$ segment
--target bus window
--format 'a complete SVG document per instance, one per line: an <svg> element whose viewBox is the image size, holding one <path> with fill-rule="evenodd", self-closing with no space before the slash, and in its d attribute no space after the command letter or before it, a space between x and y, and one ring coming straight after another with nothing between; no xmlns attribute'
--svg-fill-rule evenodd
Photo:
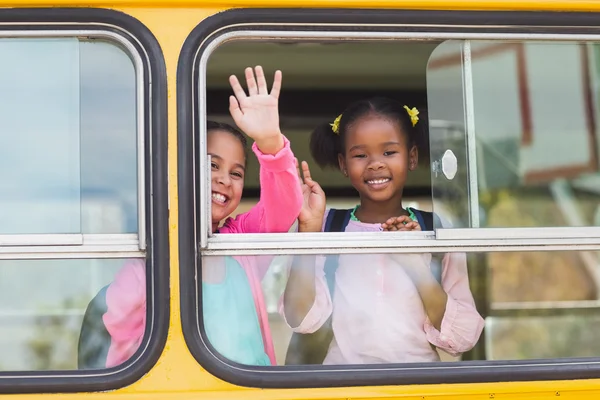
<svg viewBox="0 0 600 400"><path fill-rule="evenodd" d="M314 254L276 257L265 255L256 256L244 255L229 257L205 257L202 262L202 281L197 288L202 294L204 332L216 351L226 358L237 363L259 366L273 365L284 366L311 364L336 365L363 364L389 364L455 361L477 344L484 322L477 309L470 288L465 254L412 254L408 253L386 254L371 253ZM434 301L441 292L440 284L448 294L449 302L430 307L428 301ZM431 282L421 281L420 269L431 269ZM259 303L264 289L265 306L255 307ZM246 280L246 271L258 271ZM422 296L427 296L428 308L424 308ZM423 294L432 287L440 292ZM254 287L257 282L264 282L261 290ZM314 280L307 281L304 277L311 274Z"/></svg>
<svg viewBox="0 0 600 400"><path fill-rule="evenodd" d="M596 254L584 251L523 251L511 252L412 254L408 253L386 254L269 255L205 256L202 262L203 282L196 287L203 295L203 331L214 349L230 362L257 366L276 365L280 367L307 364L342 365L353 364L374 365L441 361L450 366L462 361L480 360L495 361L504 360L515 361L600 356L600 348L593 333L600 322L600 300L596 281L592 278L598 265ZM448 320L442 323L442 332L449 340L442 344L426 320L427 313L414 283L405 274L419 258L423 258L447 292L457 303L457 309L450 301L446 309ZM300 287L289 297L291 269L304 267L312 262L317 265L316 275L323 273L323 279L316 279L317 291L332 296L326 300L315 300L309 314L295 322L285 308L308 300L310 289ZM250 287L240 288L242 267L249 265L257 269L262 293ZM232 303L247 306L247 319L235 318L225 313ZM479 337L478 319L475 313L482 315L485 321L485 336ZM338 263L336 275L322 268L332 260ZM254 308L260 294L265 297L264 307ZM459 277L456 271L468 264L468 274ZM441 274L436 273L436 258L442 260ZM388 308L387 298L394 298L394 307ZM456 288L464 284L471 292ZM332 312L333 324L325 318ZM327 335L328 328L334 332L333 337ZM318 328L312 336L305 333ZM481 290L482 285L489 287L487 292ZM255 347L249 344L253 336ZM243 326L255 327L244 331ZM432 341L438 346L432 349Z"/></svg>
<svg viewBox="0 0 600 400"><path fill-rule="evenodd" d="M587 227L600 225L598 155L598 46L593 43L528 41L447 41L432 52L427 69L427 78L430 118L446 121L448 127L431 136L433 171L433 194L436 211L446 215L456 227L506 228L511 227ZM454 175L450 176L446 169L454 163Z"/></svg>
<svg viewBox="0 0 600 400"><path fill-rule="evenodd" d="M324 43L229 41L218 47L208 59L206 75L206 119L233 123L228 110L228 98L231 92L227 78L233 74L243 79L243 70L248 66L261 65L265 70L265 74L270 82L276 69L283 71L283 84L279 106L281 129L289 140L295 156L299 159L309 162L314 179L320 183L327 195L328 207L354 207L359 198L356 191L338 170L320 168L311 157L309 150L310 133L322 122L330 122L354 101L375 96L388 97L424 110L427 106L425 73L429 56L439 42L400 42L354 43L346 42ZM419 167L410 173L404 193L406 204L431 210L431 186L427 138L423 138L420 150ZM244 192L240 206L236 213L245 212L259 200L258 161L251 153L247 164ZM306 66L303 60L313 60L317 64Z"/></svg>
<svg viewBox="0 0 600 400"><path fill-rule="evenodd" d="M548 369L570 357L596 357L595 347L571 349L568 335L559 341L549 340L520 353L518 349L532 339L526 333L529 314L541 321L540 336L559 323L577 339L585 340L580 310L595 308L598 255L576 247L577 240L566 242L555 234L549 248L539 240L550 231L579 239L594 226L598 205L593 185L574 184L596 171L595 101L590 92L595 74L591 45L572 42L523 42L446 40L455 35L418 32L390 34L391 41L366 35L350 42L345 33L297 31L289 41L275 32L233 31L216 39L192 61L187 56L184 71L191 72L181 98L187 108L181 124L183 189L194 201L179 200L196 219L193 224L181 219L182 230L195 238L184 245L187 263L196 268L182 268L182 320L188 346L199 362L220 378L240 385L279 387L389 383L441 383L440 370L451 371L453 382L473 382L478 375L491 379L492 369L532 371L532 359L543 357ZM276 69L283 71L283 86L279 103L280 125L298 159L310 163L312 176L326 192L328 209L351 210L361 202L356 189L338 168L318 168L310 153L310 134L318 124L333 122L351 102L380 95L417 109L430 128L418 139L418 167L408 173L401 205L435 213L430 224L420 220L418 232L382 232L376 229L298 233L293 225L287 233L223 234L210 225L211 209L206 132L207 121L234 122L228 116L229 76L254 65L262 65L269 82ZM248 211L260 201L259 167L253 154L248 159L242 203L233 215ZM310 272L305 283L293 276L297 260ZM559 157L541 157L566 145L574 144ZM596 231L591 231L590 248L597 248ZM556 92L565 93L558 102L548 102ZM363 223L351 215L347 227ZM569 57L568 68L555 61ZM562 286L568 281L575 294ZM577 62L588 67L576 71ZM410 274L416 264L419 276Z"/></svg>
<svg viewBox="0 0 600 400"><path fill-rule="evenodd" d="M104 312L88 313L87 327L83 318L95 297L100 310L107 307L104 291L124 265L134 262L145 268L145 250L144 170L143 127L144 99L139 97L142 71L139 57L131 54L119 43L100 40L81 40L74 37L45 38L41 32L39 38L0 38L0 146L0 322L1 371L75 370L79 368L105 368L110 338L102 321Z"/></svg>

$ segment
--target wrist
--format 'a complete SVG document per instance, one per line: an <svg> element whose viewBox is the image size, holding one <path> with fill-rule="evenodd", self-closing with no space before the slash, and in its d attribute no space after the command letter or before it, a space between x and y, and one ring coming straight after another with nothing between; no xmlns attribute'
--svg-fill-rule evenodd
<svg viewBox="0 0 600 400"><path fill-rule="evenodd" d="M257 148L264 154L276 155L284 146L284 142L283 135L278 131L277 133L264 138L259 139L255 141Z"/></svg>
<svg viewBox="0 0 600 400"><path fill-rule="evenodd" d="M321 230L321 222L319 221L308 221L304 222L299 222L298 228L298 232L320 232Z"/></svg>

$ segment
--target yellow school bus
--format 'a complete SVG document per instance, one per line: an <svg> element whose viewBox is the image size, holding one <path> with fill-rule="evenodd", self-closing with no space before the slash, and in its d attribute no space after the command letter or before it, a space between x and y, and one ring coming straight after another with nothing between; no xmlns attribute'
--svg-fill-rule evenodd
<svg viewBox="0 0 600 400"><path fill-rule="evenodd" d="M0 391L6 398L173 399L600 399L600 139L600 1L584 0L345 0L173 0L0 0ZM308 134L319 123L332 120L353 100L379 94L428 110L429 138L423 138L419 163L404 192L405 204L434 211L452 224L436 226L433 231L388 236L332 233L212 235L210 229L209 164L206 153L206 120L228 121L228 76L261 64L269 74L282 69L281 126L298 158L309 161ZM285 365L291 331L277 309L285 284L287 259L298 254L380 254L393 253L467 253L471 291L486 326L475 348L455 358L441 353L440 362L354 365ZM216 352L204 333L199 266L204 258L228 256L276 256L262 285L278 365L252 366L232 362ZM83 365L84 357L101 357L107 343L98 326L84 326L83 320L123 265L131 261L146 263L146 300L142 342L130 358L117 366ZM356 205L358 195L338 173L313 166L314 176L326 192L330 208ZM258 164L250 157L240 213L256 203L259 195ZM101 343L98 355L84 354L83 336Z"/></svg>

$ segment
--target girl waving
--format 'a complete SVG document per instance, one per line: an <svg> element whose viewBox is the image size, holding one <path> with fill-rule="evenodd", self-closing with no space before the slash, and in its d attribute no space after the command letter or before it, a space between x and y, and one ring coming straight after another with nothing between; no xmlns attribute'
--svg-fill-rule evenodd
<svg viewBox="0 0 600 400"><path fill-rule="evenodd" d="M288 140L279 130L278 102L282 77L280 70L276 72L272 89L269 93L262 67L245 69L248 94L244 91L236 77L229 78L235 96L230 96L230 112L235 122L254 142L252 149L260 164L260 201L248 212L229 219L241 201L247 157L245 136L235 128L223 123L207 122L207 147L211 162L212 231L221 234L279 232L288 232L298 215L302 204L302 193L296 170L296 163ZM210 343L222 356L240 363L254 365L275 365L275 355L260 282L270 263L268 257L231 257L205 257L202 261L202 295L204 327ZM126 263L106 290L106 311L101 318L110 339L106 351L95 352L103 357L100 367L111 367L126 361L138 348L143 337L146 323L146 267L142 260ZM83 336L80 340L80 353L86 353L86 342ZM91 362L80 360L80 368L90 367Z"/></svg>

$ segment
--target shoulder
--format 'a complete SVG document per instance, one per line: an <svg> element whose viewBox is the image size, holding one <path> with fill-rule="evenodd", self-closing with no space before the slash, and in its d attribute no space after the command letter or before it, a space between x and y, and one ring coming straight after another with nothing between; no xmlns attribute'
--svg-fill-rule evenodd
<svg viewBox="0 0 600 400"><path fill-rule="evenodd" d="M135 301L141 298L145 299L146 287L146 268L145 261L141 259L128 260L115 277L114 281L108 286L106 294L107 304L123 302Z"/></svg>

